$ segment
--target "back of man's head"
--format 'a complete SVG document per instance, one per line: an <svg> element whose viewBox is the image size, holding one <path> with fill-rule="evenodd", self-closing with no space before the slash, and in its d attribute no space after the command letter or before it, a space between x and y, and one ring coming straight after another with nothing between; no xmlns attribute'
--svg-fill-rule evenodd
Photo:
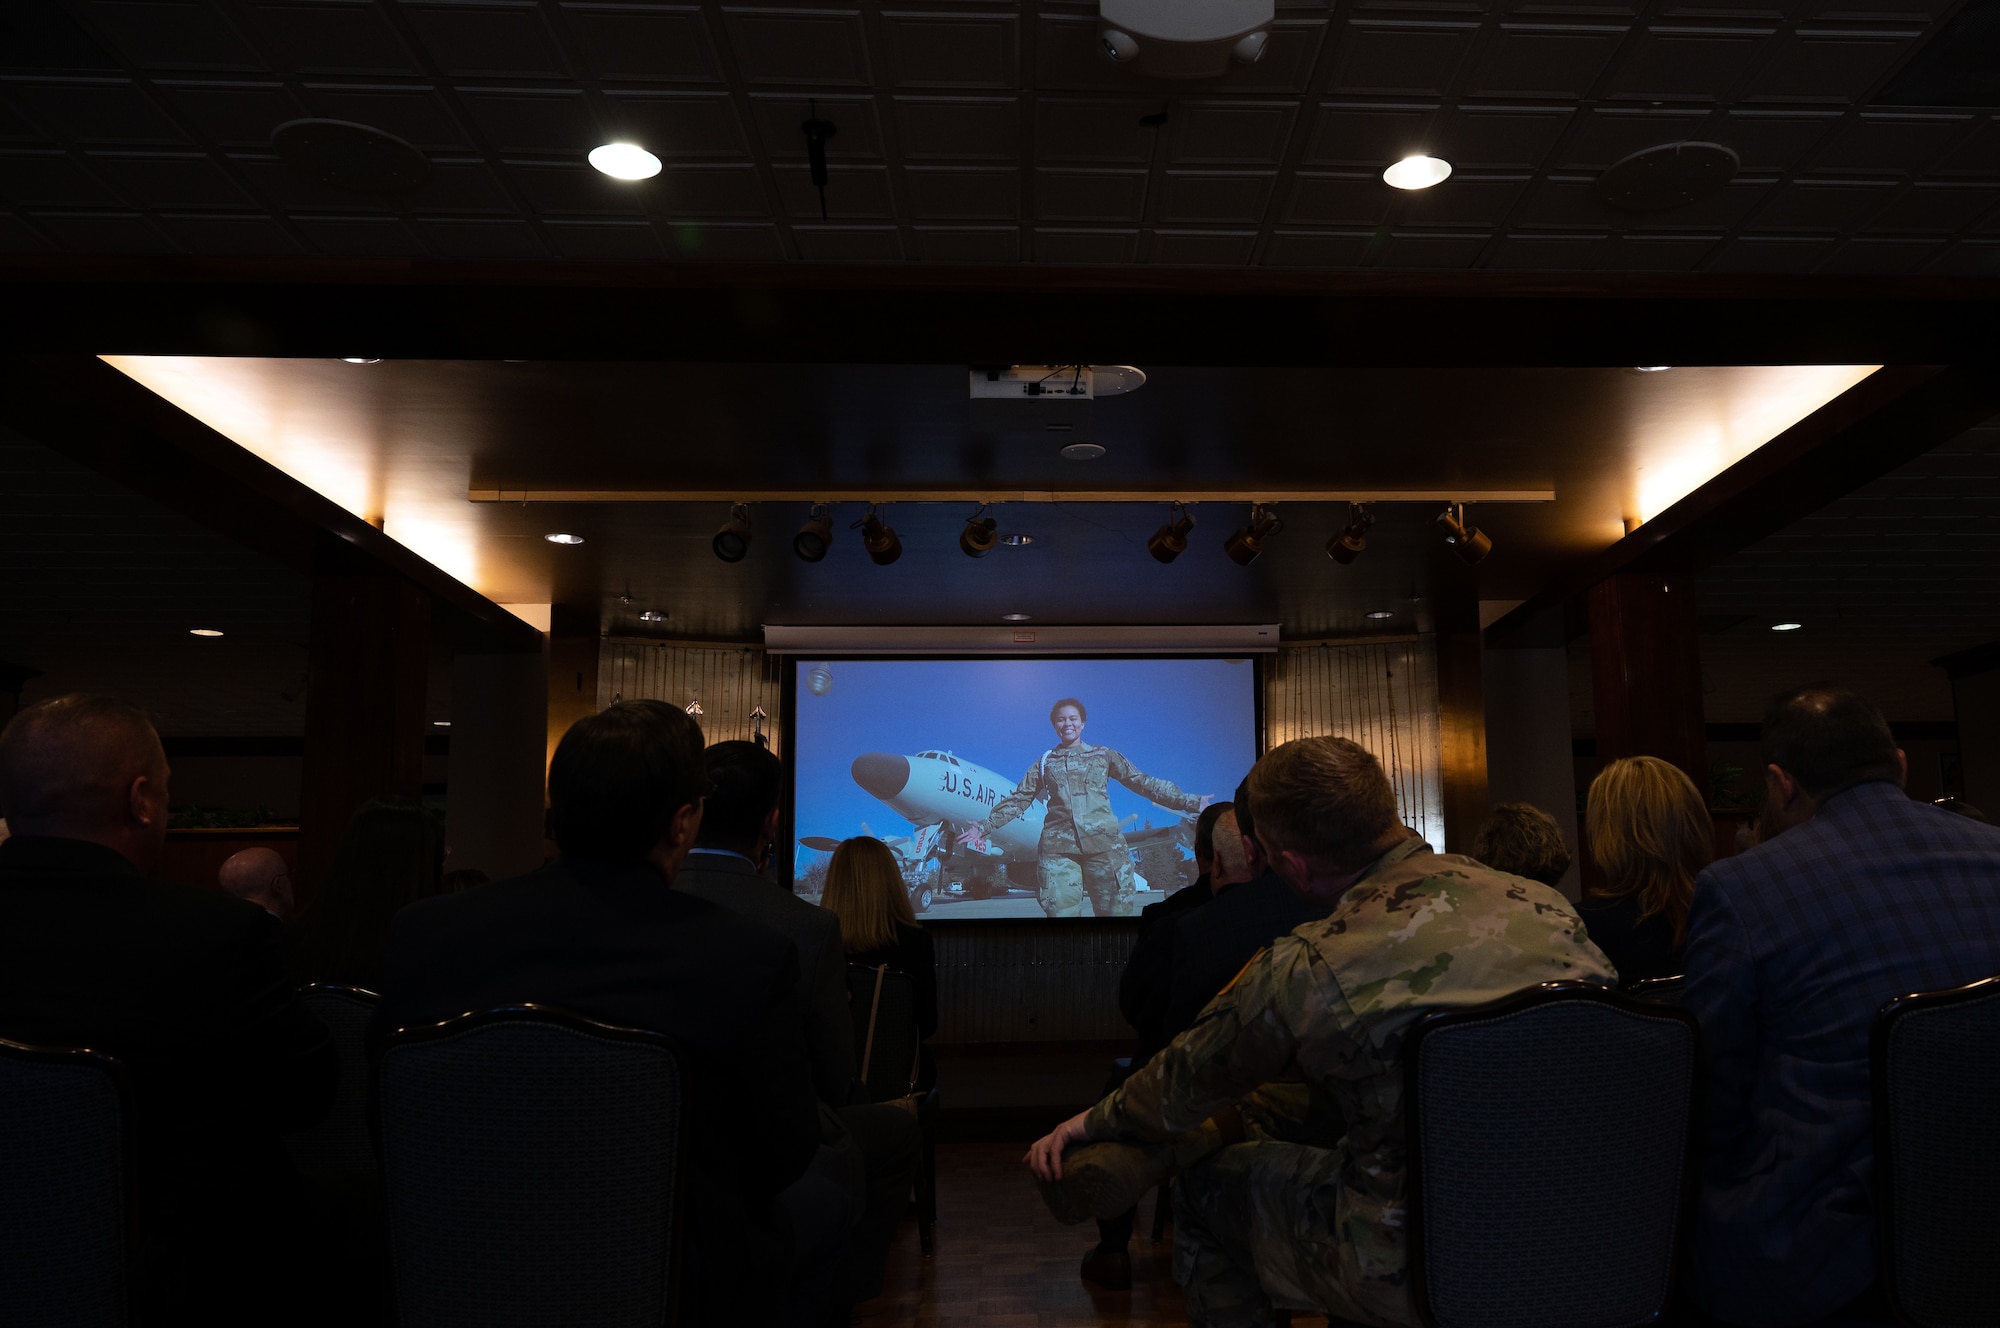
<svg viewBox="0 0 2000 1328"><path fill-rule="evenodd" d="M1219 887L1245 883L1251 879L1251 875L1243 838L1236 813L1232 806L1220 819L1216 828L1214 863L1212 870L1213 881Z"/></svg>
<svg viewBox="0 0 2000 1328"><path fill-rule="evenodd" d="M705 753L706 773L712 788L706 802L697 842L702 846L753 854L766 819L779 805L782 782L782 764L776 756L753 742L734 740L711 745Z"/></svg>
<svg viewBox="0 0 2000 1328"><path fill-rule="evenodd" d="M1878 709L1853 691L1827 681L1792 689L1774 698L1765 714L1762 732L1763 761L1786 772L1807 793L1817 800L1848 785L1874 780L1900 780L1902 767L1894 737Z"/></svg>
<svg viewBox="0 0 2000 1328"><path fill-rule="evenodd" d="M235 898L255 903L282 919L290 913L292 901L289 885L289 870L283 857L274 850L260 846L242 850L225 860L219 871L218 882L225 893Z"/></svg>
<svg viewBox="0 0 2000 1328"><path fill-rule="evenodd" d="M1323 874L1341 874L1366 865L1375 855L1373 849L1399 825L1394 792L1375 756L1350 740L1336 737L1314 737L1289 741L1265 755L1253 769L1247 782L1257 838L1272 855L1296 851Z"/></svg>
<svg viewBox="0 0 2000 1328"><path fill-rule="evenodd" d="M1231 809L1232 804L1228 802L1216 802L1201 811L1196 822L1193 840L1193 855L1198 871L1205 873L1211 871L1215 856L1216 826L1223 813Z"/></svg>
<svg viewBox="0 0 2000 1328"><path fill-rule="evenodd" d="M1562 880L1572 859L1557 822L1547 813L1527 802L1506 802L1495 807L1476 833L1472 854L1476 860L1499 871L1524 877L1554 887Z"/></svg>
<svg viewBox="0 0 2000 1328"><path fill-rule="evenodd" d="M40 703L18 712L0 733L0 810L14 835L96 839L122 830L130 823L132 784L143 775L163 784L168 771L159 738L146 714L134 706L106 697L75 694Z"/></svg>
<svg viewBox="0 0 2000 1328"><path fill-rule="evenodd" d="M702 734L697 723L679 708L654 699L618 703L573 724L556 747L549 771L549 819L553 837L565 856L621 863L644 862L671 827L676 812L701 798L703 786Z"/></svg>

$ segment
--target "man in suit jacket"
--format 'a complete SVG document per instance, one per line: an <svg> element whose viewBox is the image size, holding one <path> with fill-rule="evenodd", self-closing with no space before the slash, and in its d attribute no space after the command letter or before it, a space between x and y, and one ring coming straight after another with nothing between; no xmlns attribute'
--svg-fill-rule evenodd
<svg viewBox="0 0 2000 1328"><path fill-rule="evenodd" d="M1841 1313L1844 1323L1888 1318L1877 1302L1869 1036L1877 1008L1897 994L1959 985L2000 972L2000 830L1911 800L1902 792L1905 764L1879 711L1851 691L1816 683L1776 698L1763 721L1767 798L1757 847L1709 866L1697 879L1687 939L1685 1004L1701 1021L1705 1089L1705 1151L1695 1233L1693 1296L1706 1311L1730 1323L1763 1328L1816 1323Z"/></svg>
<svg viewBox="0 0 2000 1328"><path fill-rule="evenodd" d="M853 1020L846 982L846 958L837 916L790 893L763 876L776 835L783 775L781 762L767 750L751 742L726 741L707 748L706 767L713 786L696 844L674 883L676 889L725 907L792 939L800 959L797 999L821 1104L822 1144L813 1166L823 1196L840 1191L854 1232L843 1248L828 1249L819 1269L818 1299L832 1309L874 1295L896 1222L908 1203L921 1141L914 1117L897 1107L869 1103L857 1078ZM824 1202L800 1193L794 1201L818 1207Z"/></svg>
<svg viewBox="0 0 2000 1328"><path fill-rule="evenodd" d="M799 969L796 949L785 937L696 897L669 888L698 832L705 784L699 727L678 708L655 701L624 702L574 723L557 747L549 773L550 821L562 857L534 873L420 901L397 914L391 933L376 1031L440 1021L469 1010L531 1002L560 1007L596 1020L670 1034L688 1050L693 1168L689 1307L697 1324L788 1319L790 1306L779 1290L794 1246L825 1239L778 1210L778 1197L804 1173L819 1140L818 1117L795 997Z"/></svg>
<svg viewBox="0 0 2000 1328"><path fill-rule="evenodd" d="M285 1280L295 1272L287 1245L298 1247L302 1195L276 1131L314 1124L332 1102L338 1065L329 1035L297 998L273 918L255 905L151 878L164 844L170 772L158 738L142 711L104 698L66 696L16 714L0 738L0 804L14 833L0 848L0 1037L40 1045L89 1046L122 1060L133 1080L142 1259L139 1303L151 1322L254 1323L287 1318Z"/></svg>

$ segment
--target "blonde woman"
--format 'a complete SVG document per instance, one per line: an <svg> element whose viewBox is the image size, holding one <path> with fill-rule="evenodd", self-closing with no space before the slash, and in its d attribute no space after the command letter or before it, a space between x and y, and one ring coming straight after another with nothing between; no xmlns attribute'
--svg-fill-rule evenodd
<svg viewBox="0 0 2000 1328"><path fill-rule="evenodd" d="M1695 877L1713 858L1713 827L1704 799L1692 780L1678 767L1657 757L1641 756L1613 761L1595 778L1588 791L1585 819L1591 857L1605 878L1605 888L1577 904L1592 939L1617 968L1621 985L1682 972L1682 952Z"/></svg>
<svg viewBox="0 0 2000 1328"><path fill-rule="evenodd" d="M841 842L829 863L821 905L837 916L848 964L872 968L886 964L891 971L907 974L913 982L920 1037L926 1041L936 1033L938 1019L935 948L930 934L915 922L899 861L882 840L857 836ZM927 1088L935 1078L928 1046L922 1049L919 1089Z"/></svg>

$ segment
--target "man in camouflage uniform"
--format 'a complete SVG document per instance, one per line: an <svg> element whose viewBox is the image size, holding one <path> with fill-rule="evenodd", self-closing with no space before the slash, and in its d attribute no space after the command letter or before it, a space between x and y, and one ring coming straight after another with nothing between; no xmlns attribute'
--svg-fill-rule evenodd
<svg viewBox="0 0 2000 1328"><path fill-rule="evenodd" d="M1338 900L1326 920L1304 924L1257 955L1186 1031L1113 1094L1036 1143L1027 1158L1040 1180L1060 1180L1064 1149L1080 1141L1121 1139L1150 1146L1177 1142L1182 1157L1199 1149L1190 1137L1207 1128L1217 1144L1228 1138L1233 1104L1271 1081L1305 1081L1325 1088L1346 1124L1343 1136L1304 1143L1252 1137L1192 1160L1176 1187L1175 1277L1185 1287L1190 1323L1218 1328L1271 1323L1273 1306L1307 1307L1373 1326L1418 1324L1407 1268L1402 1039L1423 1012L1482 1003L1544 981L1578 979L1611 985L1616 974L1567 902L1549 887L1494 871L1461 856L1438 856L1397 821L1393 793L1374 758L1346 739L1313 738L1286 744L1263 758L1250 777L1250 797L1257 834L1279 876L1304 896Z"/></svg>
<svg viewBox="0 0 2000 1328"><path fill-rule="evenodd" d="M1129 850L1108 799L1108 783L1111 778L1165 808L1184 813L1200 812L1212 798L1186 794L1171 782L1142 774L1118 751L1082 743L1081 734L1088 715L1080 699L1064 698L1051 707L1050 720L1059 742L1025 773L1015 791L998 802L980 825L964 831L960 843L982 848L988 835L1024 814L1038 800L1049 805L1039 841L1039 903L1048 917L1081 917L1083 897L1087 890L1097 917L1133 915L1134 883Z"/></svg>

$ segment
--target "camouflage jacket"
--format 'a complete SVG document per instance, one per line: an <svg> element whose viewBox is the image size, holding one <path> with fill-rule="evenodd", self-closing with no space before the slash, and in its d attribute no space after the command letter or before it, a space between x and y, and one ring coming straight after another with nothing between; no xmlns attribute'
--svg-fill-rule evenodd
<svg viewBox="0 0 2000 1328"><path fill-rule="evenodd" d="M1369 1285L1352 1287L1357 1304L1407 1307L1407 1316L1389 1320L1416 1323L1406 1280L1402 1037L1414 1019L1432 1010L1482 1003L1547 980L1576 979L1612 985L1616 970L1587 937L1584 925L1565 899L1549 887L1487 868L1463 856L1439 856L1415 837L1389 851L1345 894L1327 919L1304 924L1259 953L1187 1030L1088 1115L1089 1137L1158 1140L1198 1126L1214 1112L1273 1079L1320 1083L1336 1102L1348 1127L1342 1139L1325 1141L1341 1153L1336 1229L1356 1256L1340 1263Z"/></svg>
<svg viewBox="0 0 2000 1328"><path fill-rule="evenodd" d="M1026 772L1015 790L997 803L985 820L984 830L993 831L1024 814L1035 801L1044 800L1049 804L1040 839L1040 854L1093 853L1122 847L1122 832L1108 799L1108 780L1113 779L1161 806L1181 813L1198 810L1200 797L1183 793L1174 783L1142 774L1116 750L1081 743L1052 750Z"/></svg>

